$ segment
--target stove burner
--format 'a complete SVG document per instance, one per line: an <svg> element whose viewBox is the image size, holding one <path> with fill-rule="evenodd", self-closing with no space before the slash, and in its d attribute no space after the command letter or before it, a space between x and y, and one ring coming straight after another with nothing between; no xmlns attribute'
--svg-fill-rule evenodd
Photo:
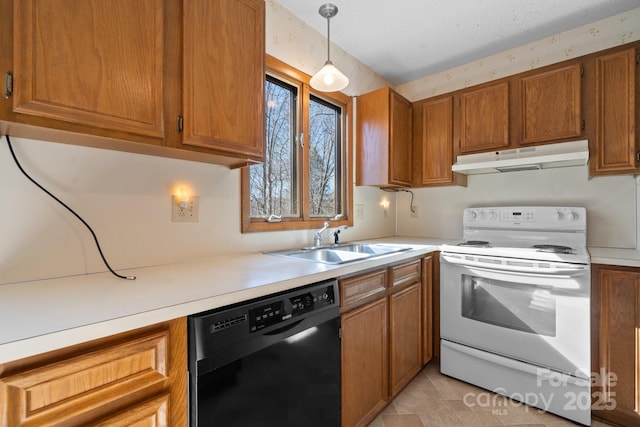
<svg viewBox="0 0 640 427"><path fill-rule="evenodd" d="M567 246L557 245L548 245L542 244L544 245L533 245L533 249L534 248L541 252L555 253L564 254L576 254L573 248Z"/></svg>
<svg viewBox="0 0 640 427"><path fill-rule="evenodd" d="M487 241L475 240L472 240L463 242L457 244L457 246L470 247L491 247L490 243Z"/></svg>

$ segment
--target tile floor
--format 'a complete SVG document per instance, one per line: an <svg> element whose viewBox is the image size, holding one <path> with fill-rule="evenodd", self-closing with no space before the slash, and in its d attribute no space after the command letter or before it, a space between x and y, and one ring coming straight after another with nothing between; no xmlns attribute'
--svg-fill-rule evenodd
<svg viewBox="0 0 640 427"><path fill-rule="evenodd" d="M443 375L439 371L439 366L432 361L414 379L384 410L379 416L370 423L369 427L447 427L458 426L462 427L485 426L550 427L575 427L580 425L567 420L495 394L490 394L485 390ZM607 427L609 425L593 420L592 427ZM472 393L473 399L464 398L467 393Z"/></svg>

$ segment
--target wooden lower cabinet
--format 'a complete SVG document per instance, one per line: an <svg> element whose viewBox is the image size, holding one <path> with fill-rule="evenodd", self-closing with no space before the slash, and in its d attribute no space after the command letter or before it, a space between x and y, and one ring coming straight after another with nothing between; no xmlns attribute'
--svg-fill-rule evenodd
<svg viewBox="0 0 640 427"><path fill-rule="evenodd" d="M390 370L389 374L390 380L390 393L393 397L401 391L422 368L422 334L421 321L422 317L421 308L421 285L419 281L402 290L389 296L389 306Z"/></svg>
<svg viewBox="0 0 640 427"><path fill-rule="evenodd" d="M632 268L598 265L592 265L592 371L597 382L592 388L592 416L611 424L623 426L640 426L640 272L640 268Z"/></svg>
<svg viewBox="0 0 640 427"><path fill-rule="evenodd" d="M0 427L65 425L70 426L90 425L111 426L187 426L186 339L186 319L182 318L149 327L8 363L0 366Z"/></svg>
<svg viewBox="0 0 640 427"><path fill-rule="evenodd" d="M342 427L364 426L371 422L388 403L397 394L419 373L424 364L423 348L427 348L429 360L432 354L431 337L431 325L428 329L428 343L424 343L424 301L431 301L431 274L423 275L423 267L432 267L431 258L417 259L339 280L342 312ZM429 291L429 298L423 299L423 289ZM430 320L431 312L430 307L427 315Z"/></svg>
<svg viewBox="0 0 640 427"><path fill-rule="evenodd" d="M388 393L388 316L386 298L369 303L342 316L342 426L363 426L368 424L387 403Z"/></svg>

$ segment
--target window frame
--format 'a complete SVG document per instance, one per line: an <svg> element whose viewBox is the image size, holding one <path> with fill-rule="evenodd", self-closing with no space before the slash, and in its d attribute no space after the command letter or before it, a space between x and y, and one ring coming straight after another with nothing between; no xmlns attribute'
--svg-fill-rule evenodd
<svg viewBox="0 0 640 427"><path fill-rule="evenodd" d="M342 225L353 226L353 167L352 126L351 121L353 110L351 97L339 92L325 93L315 91L309 86L310 76L267 54L265 60L265 67L267 74L298 86L298 110L301 114L297 117L298 127L305 136L304 146L297 145L298 154L301 158L301 168L299 177L301 192L299 200L299 216L293 217L283 217L281 221L275 222L269 222L264 218L251 218L249 166L241 169L241 233L311 229L321 228L329 217L310 217L309 182L309 109L310 95L319 98L342 108L341 132L342 142L341 162L342 174L337 178L342 184L342 191L343 217L330 222L335 227Z"/></svg>

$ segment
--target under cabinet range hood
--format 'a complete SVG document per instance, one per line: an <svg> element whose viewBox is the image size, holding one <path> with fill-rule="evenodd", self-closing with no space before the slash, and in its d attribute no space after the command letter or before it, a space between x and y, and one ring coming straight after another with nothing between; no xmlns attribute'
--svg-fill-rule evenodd
<svg viewBox="0 0 640 427"><path fill-rule="evenodd" d="M587 164L589 159L588 140L575 141L559 143L482 153L457 156L457 161L452 167L452 171L467 175L542 169L575 166L583 166Z"/></svg>

